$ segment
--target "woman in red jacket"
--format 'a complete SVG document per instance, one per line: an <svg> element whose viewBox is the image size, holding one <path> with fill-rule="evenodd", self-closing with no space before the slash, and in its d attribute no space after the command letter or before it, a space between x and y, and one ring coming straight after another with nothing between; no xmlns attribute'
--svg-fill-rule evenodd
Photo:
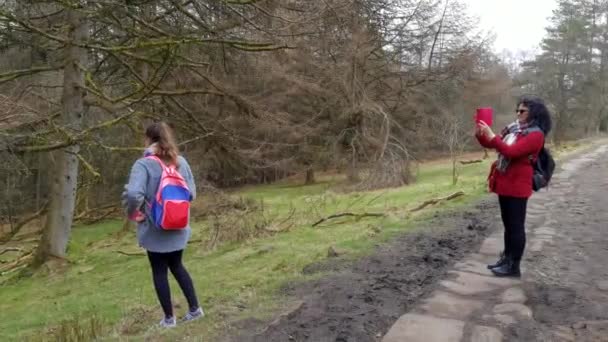
<svg viewBox="0 0 608 342"><path fill-rule="evenodd" d="M523 97L518 102L516 111L517 120L505 128L500 135L496 135L486 123L481 122L477 125L476 136L481 145L487 148L495 149L498 153L498 160L493 164L488 178L490 190L498 195L502 219L504 226L504 249L498 262L487 267L497 276L520 276L520 261L523 255L526 242L525 225L526 211L528 199L532 194L532 183L533 171L532 162L536 160L540 151L544 145L545 137L550 131L552 126L550 113L542 100L536 97ZM528 131L533 126L541 129Z"/></svg>

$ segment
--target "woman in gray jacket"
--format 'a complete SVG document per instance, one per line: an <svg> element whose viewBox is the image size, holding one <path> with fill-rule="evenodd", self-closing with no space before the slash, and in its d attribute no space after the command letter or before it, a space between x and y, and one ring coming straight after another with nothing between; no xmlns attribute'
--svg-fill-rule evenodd
<svg viewBox="0 0 608 342"><path fill-rule="evenodd" d="M191 229L189 225L183 229L177 230L163 230L155 225L151 218L149 204L154 200L158 189L162 173L161 167L158 161L144 156L155 155L167 165L174 165L185 180L194 200L196 192L193 176L188 163L179 153L171 129L167 124L160 122L148 126L145 133L145 143L148 147L143 158L138 159L132 167L126 191L123 195L128 217L138 223L137 236L140 246L146 249L152 270L154 286L165 317L160 323L161 327L175 327L176 321L173 311L168 276L168 269L173 274L189 304L189 312L182 318L182 322L188 321L203 317L204 313L198 302L191 277L182 263L182 255L191 234Z"/></svg>

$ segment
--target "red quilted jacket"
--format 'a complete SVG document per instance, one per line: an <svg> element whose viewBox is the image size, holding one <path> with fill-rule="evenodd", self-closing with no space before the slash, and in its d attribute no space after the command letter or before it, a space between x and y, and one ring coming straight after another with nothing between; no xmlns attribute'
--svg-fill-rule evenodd
<svg viewBox="0 0 608 342"><path fill-rule="evenodd" d="M488 179L490 191L502 196L516 197L521 198L529 198L532 194L532 183L533 169L530 156L536 161L538 155L544 144L544 136L542 132L535 131L525 134L519 133L515 141L511 146L504 143L501 137L497 135L494 139L489 140L484 136L475 136L483 147L496 150L510 160L509 165L504 173L496 170L496 162L493 162Z"/></svg>

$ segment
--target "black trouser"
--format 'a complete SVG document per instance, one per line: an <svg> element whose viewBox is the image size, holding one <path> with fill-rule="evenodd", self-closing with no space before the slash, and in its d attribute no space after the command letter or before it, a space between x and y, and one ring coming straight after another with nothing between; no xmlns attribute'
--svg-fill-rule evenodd
<svg viewBox="0 0 608 342"><path fill-rule="evenodd" d="M182 256L183 250L173 252L163 253L147 252L149 260L151 265L155 289L166 318L173 317L172 303L167 270L170 269L188 302L190 311L195 311L199 307L192 280L182 263Z"/></svg>
<svg viewBox="0 0 608 342"><path fill-rule="evenodd" d="M526 241L525 225L526 213L528 199L503 196L499 196L499 200L502 218L505 230L504 233L504 238L505 254L517 261L521 260L524 252Z"/></svg>

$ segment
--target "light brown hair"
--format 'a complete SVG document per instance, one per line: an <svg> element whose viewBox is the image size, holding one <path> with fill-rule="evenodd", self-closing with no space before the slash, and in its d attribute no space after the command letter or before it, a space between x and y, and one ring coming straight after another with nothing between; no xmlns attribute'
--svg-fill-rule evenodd
<svg viewBox="0 0 608 342"><path fill-rule="evenodd" d="M179 150L175 141L172 129L165 122L158 122L150 125L146 128L145 135L152 143L156 143L156 155L166 163L178 166L178 160Z"/></svg>

